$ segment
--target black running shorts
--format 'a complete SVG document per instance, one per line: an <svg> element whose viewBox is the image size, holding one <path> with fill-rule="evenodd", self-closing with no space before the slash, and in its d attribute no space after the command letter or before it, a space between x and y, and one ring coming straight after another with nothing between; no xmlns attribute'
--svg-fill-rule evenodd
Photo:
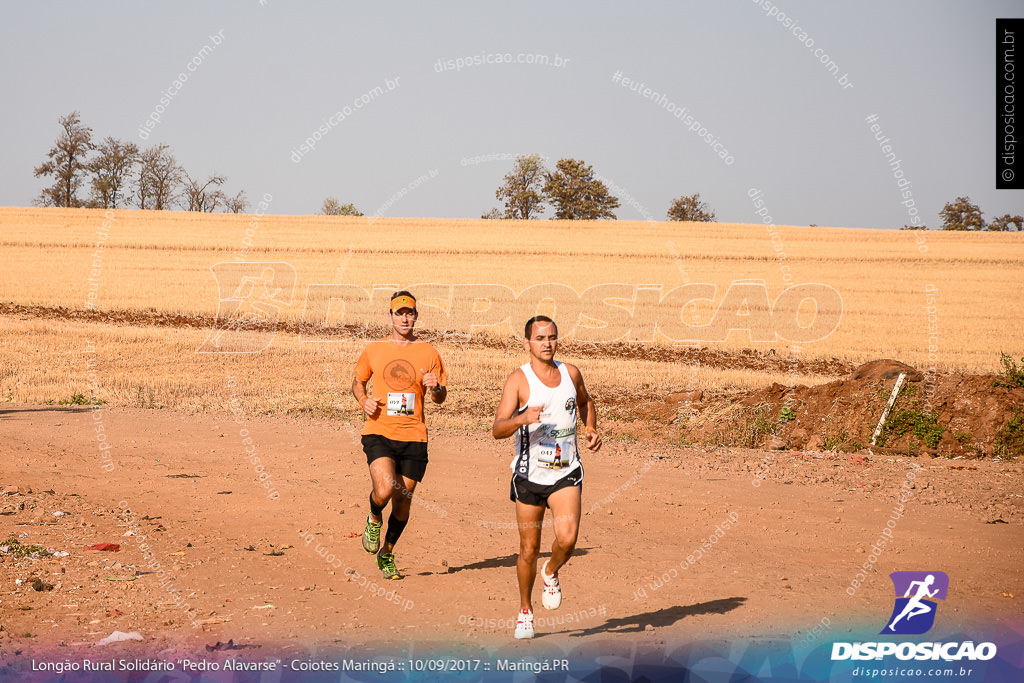
<svg viewBox="0 0 1024 683"><path fill-rule="evenodd" d="M427 442L412 442L392 440L380 435L369 434L361 436L361 440L368 464L379 458L384 457L392 459L396 465L396 471L406 477L418 482L422 481L428 463Z"/></svg>
<svg viewBox="0 0 1024 683"><path fill-rule="evenodd" d="M514 502L518 500L528 505L548 507L548 497L554 492L566 487L575 486L582 488L583 472L582 465L574 471L552 485L542 485L534 483L518 475L512 477L510 488L510 500Z"/></svg>

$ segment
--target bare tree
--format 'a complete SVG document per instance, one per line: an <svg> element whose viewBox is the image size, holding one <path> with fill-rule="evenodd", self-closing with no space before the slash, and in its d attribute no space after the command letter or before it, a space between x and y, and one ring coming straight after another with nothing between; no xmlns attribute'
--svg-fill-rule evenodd
<svg viewBox="0 0 1024 683"><path fill-rule="evenodd" d="M700 199L700 194L698 193L689 196L685 196L673 199L667 214L668 220L673 221L716 222L716 218L715 214L706 203Z"/></svg>
<svg viewBox="0 0 1024 683"><path fill-rule="evenodd" d="M76 195L89 170L86 156L94 147L92 140L92 130L81 123L79 112L75 111L58 119L63 131L47 154L48 160L34 169L34 177L51 176L55 179L53 185L43 190L34 203L43 206L66 207L80 207L84 204Z"/></svg>
<svg viewBox="0 0 1024 683"><path fill-rule="evenodd" d="M536 154L517 156L512 171L505 176L503 183L496 192L496 198L504 202L504 218L526 220L540 215L544 210L544 186L546 175L541 155Z"/></svg>
<svg viewBox="0 0 1024 683"><path fill-rule="evenodd" d="M129 142L124 142L108 136L96 148L97 155L89 162L88 167L93 175L91 179L92 191L90 204L98 208L111 209L119 208L127 202L126 189L135 165L139 162L139 151L136 144Z"/></svg>
<svg viewBox="0 0 1024 683"><path fill-rule="evenodd" d="M495 207L491 209L487 212L481 215L481 219L493 220L505 218L501 210Z"/></svg>
<svg viewBox="0 0 1024 683"><path fill-rule="evenodd" d="M240 190L234 197L229 197L225 196L223 202L226 211L236 214L245 212L249 205L248 199L244 190Z"/></svg>
<svg viewBox="0 0 1024 683"><path fill-rule="evenodd" d="M141 153L139 175L136 182L134 200L137 207L141 209L170 210L180 191L183 170L166 144L159 144L149 148Z"/></svg>
<svg viewBox="0 0 1024 683"><path fill-rule="evenodd" d="M219 188L226 180L226 176L212 175L204 181L194 179L184 172L183 177L184 192L181 201L182 207L189 211L204 212L212 213L227 198Z"/></svg>

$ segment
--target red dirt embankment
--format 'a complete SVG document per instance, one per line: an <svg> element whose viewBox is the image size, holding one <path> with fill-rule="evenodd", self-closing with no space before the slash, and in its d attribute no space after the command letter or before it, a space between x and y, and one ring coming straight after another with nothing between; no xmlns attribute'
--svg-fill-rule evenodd
<svg viewBox="0 0 1024 683"><path fill-rule="evenodd" d="M705 399L702 395L682 392L668 397L665 401L679 405L674 416L683 426L682 437L692 442L776 449L795 449L857 451L868 447L900 373L907 375L875 445L878 451L909 455L1013 458L1024 454L1024 387L1011 386L997 375L927 374L894 360L879 360L862 365L845 377L816 387L775 385L736 396Z"/></svg>

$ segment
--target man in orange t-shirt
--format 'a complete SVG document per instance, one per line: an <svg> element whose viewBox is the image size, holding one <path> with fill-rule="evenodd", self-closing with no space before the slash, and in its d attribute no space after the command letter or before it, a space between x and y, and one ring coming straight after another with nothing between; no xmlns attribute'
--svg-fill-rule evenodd
<svg viewBox="0 0 1024 683"><path fill-rule="evenodd" d="M414 296L405 290L392 294L389 315L393 331L387 340L369 343L356 362L352 391L367 416L362 435L362 445L367 458L371 478L370 509L362 539L364 550L377 554L377 563L385 579L402 579L395 564L393 549L409 520L413 493L418 482L422 481L427 464L427 431L424 419L423 401L428 392L433 403L442 404L447 395L445 366L435 348L415 336L414 329L418 314ZM383 545L380 541L383 508L391 501L391 510ZM367 393L367 384L373 376L372 394Z"/></svg>

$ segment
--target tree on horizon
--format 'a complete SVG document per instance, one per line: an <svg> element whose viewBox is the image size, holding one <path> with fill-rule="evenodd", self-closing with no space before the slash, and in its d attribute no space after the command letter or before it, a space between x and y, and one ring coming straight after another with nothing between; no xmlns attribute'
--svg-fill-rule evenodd
<svg viewBox="0 0 1024 683"><path fill-rule="evenodd" d="M47 154L48 160L34 168L34 177L52 176L55 180L52 186L43 189L41 193L34 201L35 205L74 208L85 206L85 202L78 198L77 194L89 171L88 154L95 148L92 139L92 129L83 125L78 111L74 111L67 115L60 117L58 121L63 130Z"/></svg>

